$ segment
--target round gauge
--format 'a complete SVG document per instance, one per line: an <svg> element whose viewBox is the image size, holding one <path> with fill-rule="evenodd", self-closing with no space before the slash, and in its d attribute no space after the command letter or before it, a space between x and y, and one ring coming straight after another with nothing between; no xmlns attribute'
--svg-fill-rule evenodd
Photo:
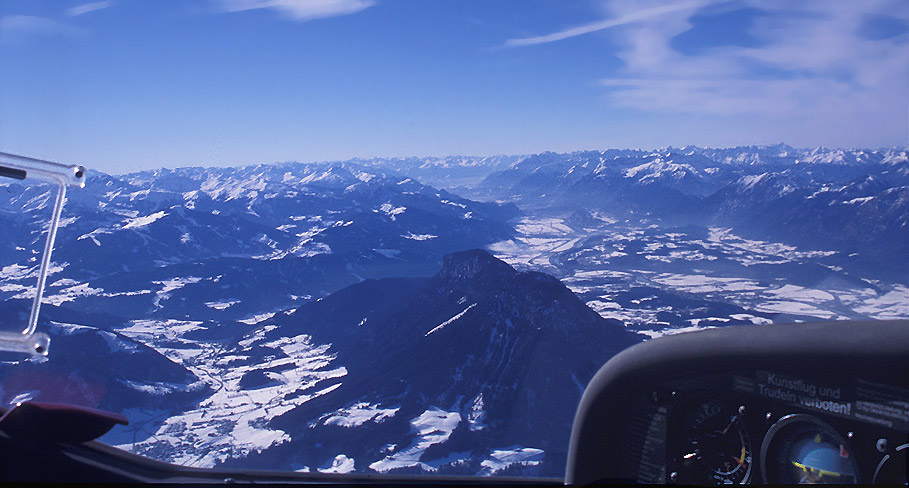
<svg viewBox="0 0 909 488"><path fill-rule="evenodd" d="M710 401L701 404L687 415L683 427L681 442L676 445L678 462L680 466L681 482L698 484L709 483L723 484L738 483L744 484L749 480L752 462L752 448L748 434L738 413L733 413L722 402Z"/></svg>
<svg viewBox="0 0 909 488"><path fill-rule="evenodd" d="M907 476L907 451L909 451L909 444L903 444L895 449L894 452L887 454L880 462L875 472L873 483L878 484L906 485L909 480L909 476Z"/></svg>
<svg viewBox="0 0 909 488"><path fill-rule="evenodd" d="M775 484L852 484L858 482L858 468L853 455L843 437L827 424L817 418L807 415L800 414L786 416L771 427L764 439L761 451L763 482Z"/></svg>

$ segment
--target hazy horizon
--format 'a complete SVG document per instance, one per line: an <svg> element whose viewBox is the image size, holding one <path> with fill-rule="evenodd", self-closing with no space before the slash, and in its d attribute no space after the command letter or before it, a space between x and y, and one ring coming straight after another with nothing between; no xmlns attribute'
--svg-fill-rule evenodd
<svg viewBox="0 0 909 488"><path fill-rule="evenodd" d="M590 152L603 152L613 150L650 151L654 152L663 150L684 149L688 147L697 147L701 149L731 149L752 147L765 148L780 145L787 146L794 150L812 150L819 149L852 151L865 150L872 151L895 150L909 150L909 145L897 145L885 147L828 147L824 146L802 147L794 146L784 143L774 144L750 144L731 146L699 146L691 144L680 146L669 145L651 148L641 147L610 147L570 150L570 151L544 151L529 153L467 154L429 155L413 155L356 157L345 159L334 159L309 161L299 160L267 161L213 164L189 164L168 166L164 165L137 169L125 172L111 173L86 166L87 169L103 172L115 176L161 169L175 170L185 168L215 168L236 169L263 165L282 164L295 164L312 165L355 162L360 161L420 159L442 159L460 158L473 159L507 157L529 157L535 155L548 153L563 154ZM85 165L84 162L56 161L66 163Z"/></svg>
<svg viewBox="0 0 909 488"><path fill-rule="evenodd" d="M0 7L0 58L7 73L0 91L0 150L80 164L114 174L161 167L249 165L265 161L332 161L417 154L433 157L456 154L526 154L616 147L643 148L690 145L717 147L787 143L795 147L900 147L909 141L909 4L901 0L851 1L808 1L791 6L768 0L704 0L625 2L611 0L494 2L475 0L192 0L176 3L115 0L90 1L6 0Z"/></svg>

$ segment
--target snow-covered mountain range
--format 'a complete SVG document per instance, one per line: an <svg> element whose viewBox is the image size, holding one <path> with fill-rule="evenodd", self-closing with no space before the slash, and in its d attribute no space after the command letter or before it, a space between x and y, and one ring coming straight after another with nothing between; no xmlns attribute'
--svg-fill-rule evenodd
<svg viewBox="0 0 909 488"><path fill-rule="evenodd" d="M709 149L690 147L661 149L656 151L615 150L533 155L506 169L491 174L470 194L516 202L523 210L533 213L569 212L578 208L594 209L617 218L631 217L666 225L732 226L742 235L754 238L772 238L798 245L827 247L857 255L841 265L858 269L873 268L888 279L904 279L909 273L904 259L897 268L889 257L903 248L909 239L909 158L905 149L878 150L796 149L781 144L774 146Z"/></svg>
<svg viewBox="0 0 909 488"><path fill-rule="evenodd" d="M823 319L909 317L909 161L906 150L796 149L781 145L719 149L690 147L655 150L614 150L520 156L379 159L317 164L279 163L245 167L164 169L117 176L90 172L86 188L68 193L40 325L53 339L46 362L5 356L0 378L4 403L30 398L80 403L126 413L132 424L117 428L103 440L130 450L181 464L334 471L560 475L574 408L587 379L612 354L643 338L709 327ZM0 222L9 237L0 241L0 304L8 331L24 325L54 190L4 181L0 183Z"/></svg>
<svg viewBox="0 0 909 488"><path fill-rule="evenodd" d="M51 303L68 303L78 298L82 308L136 318L160 315L199 318L246 318L287 307L371 277L428 275L435 271L443 254L468 248L483 247L510 236L513 228L504 221L518 214L515 206L473 202L393 173L369 172L355 164L274 164L235 169L186 168L143 172L119 177L92 173L86 190L70 192L54 255L56 264L47 295ZM11 236L0 253L4 277L0 297L25 298L34 275L35 251L48 217L54 189L36 186L24 192L15 184L1 187L0 213Z"/></svg>

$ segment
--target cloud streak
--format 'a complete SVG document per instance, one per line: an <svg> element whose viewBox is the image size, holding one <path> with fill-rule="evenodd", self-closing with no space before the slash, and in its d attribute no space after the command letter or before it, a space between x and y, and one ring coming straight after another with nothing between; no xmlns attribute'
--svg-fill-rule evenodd
<svg viewBox="0 0 909 488"><path fill-rule="evenodd" d="M77 16L111 7L113 5L111 1L107 0L103 0L101 1L91 2L72 7L66 10L66 14L69 16Z"/></svg>
<svg viewBox="0 0 909 488"><path fill-rule="evenodd" d="M667 14L693 10L703 5L704 1L695 1L664 5L632 12L615 18L598 21L574 27L550 34L532 37L511 39L506 41L504 45L514 47L536 45L554 42L598 31L643 21Z"/></svg>
<svg viewBox="0 0 909 488"><path fill-rule="evenodd" d="M222 5L225 11L234 12L261 9L275 9L293 20L301 21L353 14L375 5L375 1L371 0L222 0Z"/></svg>

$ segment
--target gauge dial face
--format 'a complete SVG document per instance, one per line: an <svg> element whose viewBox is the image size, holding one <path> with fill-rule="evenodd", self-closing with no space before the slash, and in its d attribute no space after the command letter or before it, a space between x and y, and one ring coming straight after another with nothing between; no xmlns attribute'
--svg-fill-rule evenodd
<svg viewBox="0 0 909 488"><path fill-rule="evenodd" d="M853 455L842 436L837 433L832 427L813 417L805 415L793 415L782 420L768 432L762 452L766 482L772 483L795 484L852 484L858 482L858 469Z"/></svg>
<svg viewBox="0 0 909 488"><path fill-rule="evenodd" d="M710 401L701 404L692 412L687 415L683 440L677 448L683 451L679 456L685 482L702 483L733 484L746 483L750 477L752 462L752 449L750 440L739 414L727 408L723 403Z"/></svg>

